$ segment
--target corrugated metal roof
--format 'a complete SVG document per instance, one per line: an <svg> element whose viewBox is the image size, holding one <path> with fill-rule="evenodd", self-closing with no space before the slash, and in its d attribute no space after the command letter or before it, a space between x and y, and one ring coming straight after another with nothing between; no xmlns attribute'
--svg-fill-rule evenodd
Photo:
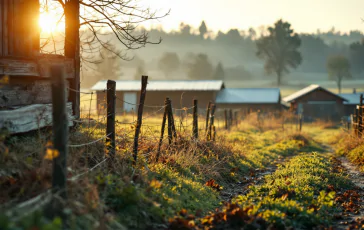
<svg viewBox="0 0 364 230"><path fill-rule="evenodd" d="M359 105L360 103L360 93L356 93L354 94L339 94L339 95L347 100L347 101L343 103L345 104L352 105Z"/></svg>
<svg viewBox="0 0 364 230"><path fill-rule="evenodd" d="M297 99L315 90L320 89L321 89L346 101L346 99L337 94L334 93L320 86L320 85L313 84L296 92L288 96L283 98L283 101L288 102L292 102L292 101Z"/></svg>
<svg viewBox="0 0 364 230"><path fill-rule="evenodd" d="M224 88L224 83L220 80L163 80L157 81L149 81L147 87L147 91L181 91L185 90L196 91L218 91ZM141 81L135 81L118 80L116 83L116 91L139 91L141 88ZM106 85L107 81L103 80L96 83L90 90L100 91L106 89Z"/></svg>
<svg viewBox="0 0 364 230"><path fill-rule="evenodd" d="M216 103L221 103L221 104L225 103L230 104L247 104L270 103L280 103L280 88L230 88L228 89L224 89L218 92L216 100Z"/></svg>

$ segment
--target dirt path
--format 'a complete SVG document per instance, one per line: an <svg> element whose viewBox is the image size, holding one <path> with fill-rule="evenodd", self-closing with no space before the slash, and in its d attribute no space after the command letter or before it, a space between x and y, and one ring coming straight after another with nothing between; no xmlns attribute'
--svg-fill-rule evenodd
<svg viewBox="0 0 364 230"><path fill-rule="evenodd" d="M232 183L225 187L223 191L222 190L220 194L221 196L223 201L229 202L235 197L239 195L245 195L248 193L250 184L251 185L256 185L264 182L264 176L275 172L278 166L289 160L292 156L284 157L280 156L274 163L264 169L257 169L253 171L251 171L249 176L244 177L241 179L243 180L236 183Z"/></svg>
<svg viewBox="0 0 364 230"><path fill-rule="evenodd" d="M358 187L354 190L359 194L360 199L358 203L357 204L357 212L351 213L347 213L343 215L343 220L338 221L338 228L336 229L349 229L348 227L351 225L357 225L359 221L360 220L364 221L363 219L364 217L364 173L359 171L355 165L348 161L345 157L342 157L337 160L340 160L342 166L346 171L348 173L350 180ZM359 224L360 227L363 224ZM352 229L356 229L354 228L349 228Z"/></svg>

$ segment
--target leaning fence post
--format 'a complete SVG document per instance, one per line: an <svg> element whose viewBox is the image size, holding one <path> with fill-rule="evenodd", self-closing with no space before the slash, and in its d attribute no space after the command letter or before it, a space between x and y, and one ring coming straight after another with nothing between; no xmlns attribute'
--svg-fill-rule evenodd
<svg viewBox="0 0 364 230"><path fill-rule="evenodd" d="M169 145L171 145L173 136L172 135L172 125L171 110L172 110L171 107L171 102L169 98L166 98L167 108L167 113L168 125L167 129L168 127L168 137Z"/></svg>
<svg viewBox="0 0 364 230"><path fill-rule="evenodd" d="M116 82L112 80L108 80L107 83L107 121L106 136L107 134L106 142L108 154L109 156L114 157L115 153L115 110L116 86Z"/></svg>
<svg viewBox="0 0 364 230"><path fill-rule="evenodd" d="M209 125L210 110L211 106L211 102L210 100L207 106L206 121L206 125L205 132L207 133Z"/></svg>
<svg viewBox="0 0 364 230"><path fill-rule="evenodd" d="M168 98L166 98L164 104L165 108L164 109L163 119L162 121L161 134L159 142L157 155L156 157L156 161L158 161L160 155L160 151L163 140L164 133L165 129L166 120L168 112L168 106L167 108L168 104Z"/></svg>
<svg viewBox="0 0 364 230"><path fill-rule="evenodd" d="M212 128L214 125L214 115L216 107L215 103L214 105L213 103L211 107L211 112L210 121L208 133L208 140L211 140L212 136Z"/></svg>
<svg viewBox="0 0 364 230"><path fill-rule="evenodd" d="M354 132L357 137L358 137L358 109L356 105L356 108L354 110L354 115L355 113L354 118L354 122L355 120L354 125Z"/></svg>
<svg viewBox="0 0 364 230"><path fill-rule="evenodd" d="M67 155L68 151L67 147L68 135L68 116L66 102L66 87L64 69L63 65L51 65L52 87L52 105L53 111L52 115L53 131L53 140L54 148L52 158L53 156L53 162L52 185L55 193L59 193L62 198L66 199L67 197L66 185L67 175Z"/></svg>
<svg viewBox="0 0 364 230"><path fill-rule="evenodd" d="M137 161L138 149L138 140L140 131L142 124L142 120L144 104L145 99L146 95L146 91L148 80L148 76L142 76L141 85L141 90L140 99L138 107L138 111L137 124L135 128L134 144L133 149L134 159L134 163L135 165Z"/></svg>
<svg viewBox="0 0 364 230"><path fill-rule="evenodd" d="M193 136L195 139L196 141L198 138L198 102L195 98L193 101L194 108L193 106Z"/></svg>
<svg viewBox="0 0 364 230"><path fill-rule="evenodd" d="M176 143L177 140L177 134L176 130L174 117L173 113L172 102L173 101L169 100L170 102L170 110L171 124L173 139L174 137Z"/></svg>
<svg viewBox="0 0 364 230"><path fill-rule="evenodd" d="M214 142L216 139L216 129L214 125L213 127L213 133L212 136L213 134L212 139Z"/></svg>

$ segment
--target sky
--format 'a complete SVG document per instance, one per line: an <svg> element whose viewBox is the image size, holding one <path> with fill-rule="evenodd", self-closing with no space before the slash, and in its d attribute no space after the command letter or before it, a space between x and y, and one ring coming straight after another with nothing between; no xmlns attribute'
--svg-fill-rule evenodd
<svg viewBox="0 0 364 230"><path fill-rule="evenodd" d="M271 25L277 20L281 18L286 21L290 22L295 32L308 33L316 32L318 28L322 31L329 31L332 27L345 33L351 30L357 30L364 31L364 0L223 0L140 0L140 4L144 6L148 6L152 9L157 10L161 13L171 10L170 15L158 21L154 21L152 26L156 28L159 23L167 31L178 29L180 22L186 22L197 29L202 20L205 20L207 27L215 32L219 30L226 31L232 28L246 30L251 27L256 28L263 25ZM150 22L145 27L151 27Z"/></svg>

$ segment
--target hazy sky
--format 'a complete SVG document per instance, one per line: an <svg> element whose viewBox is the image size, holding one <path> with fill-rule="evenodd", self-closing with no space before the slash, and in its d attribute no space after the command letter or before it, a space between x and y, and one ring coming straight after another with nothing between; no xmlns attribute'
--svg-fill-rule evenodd
<svg viewBox="0 0 364 230"><path fill-rule="evenodd" d="M209 28L215 31L220 30L226 31L230 28L237 28L246 30L250 27L258 27L262 25L270 25L280 18L289 21L297 32L314 32L318 29L326 31L334 26L338 30L345 32L352 30L364 30L364 0L140 0L153 9L160 9L162 13L171 8L170 16L160 20L165 30L176 29L181 21L197 27L200 25L201 20L205 20ZM158 22L153 23L155 26Z"/></svg>

